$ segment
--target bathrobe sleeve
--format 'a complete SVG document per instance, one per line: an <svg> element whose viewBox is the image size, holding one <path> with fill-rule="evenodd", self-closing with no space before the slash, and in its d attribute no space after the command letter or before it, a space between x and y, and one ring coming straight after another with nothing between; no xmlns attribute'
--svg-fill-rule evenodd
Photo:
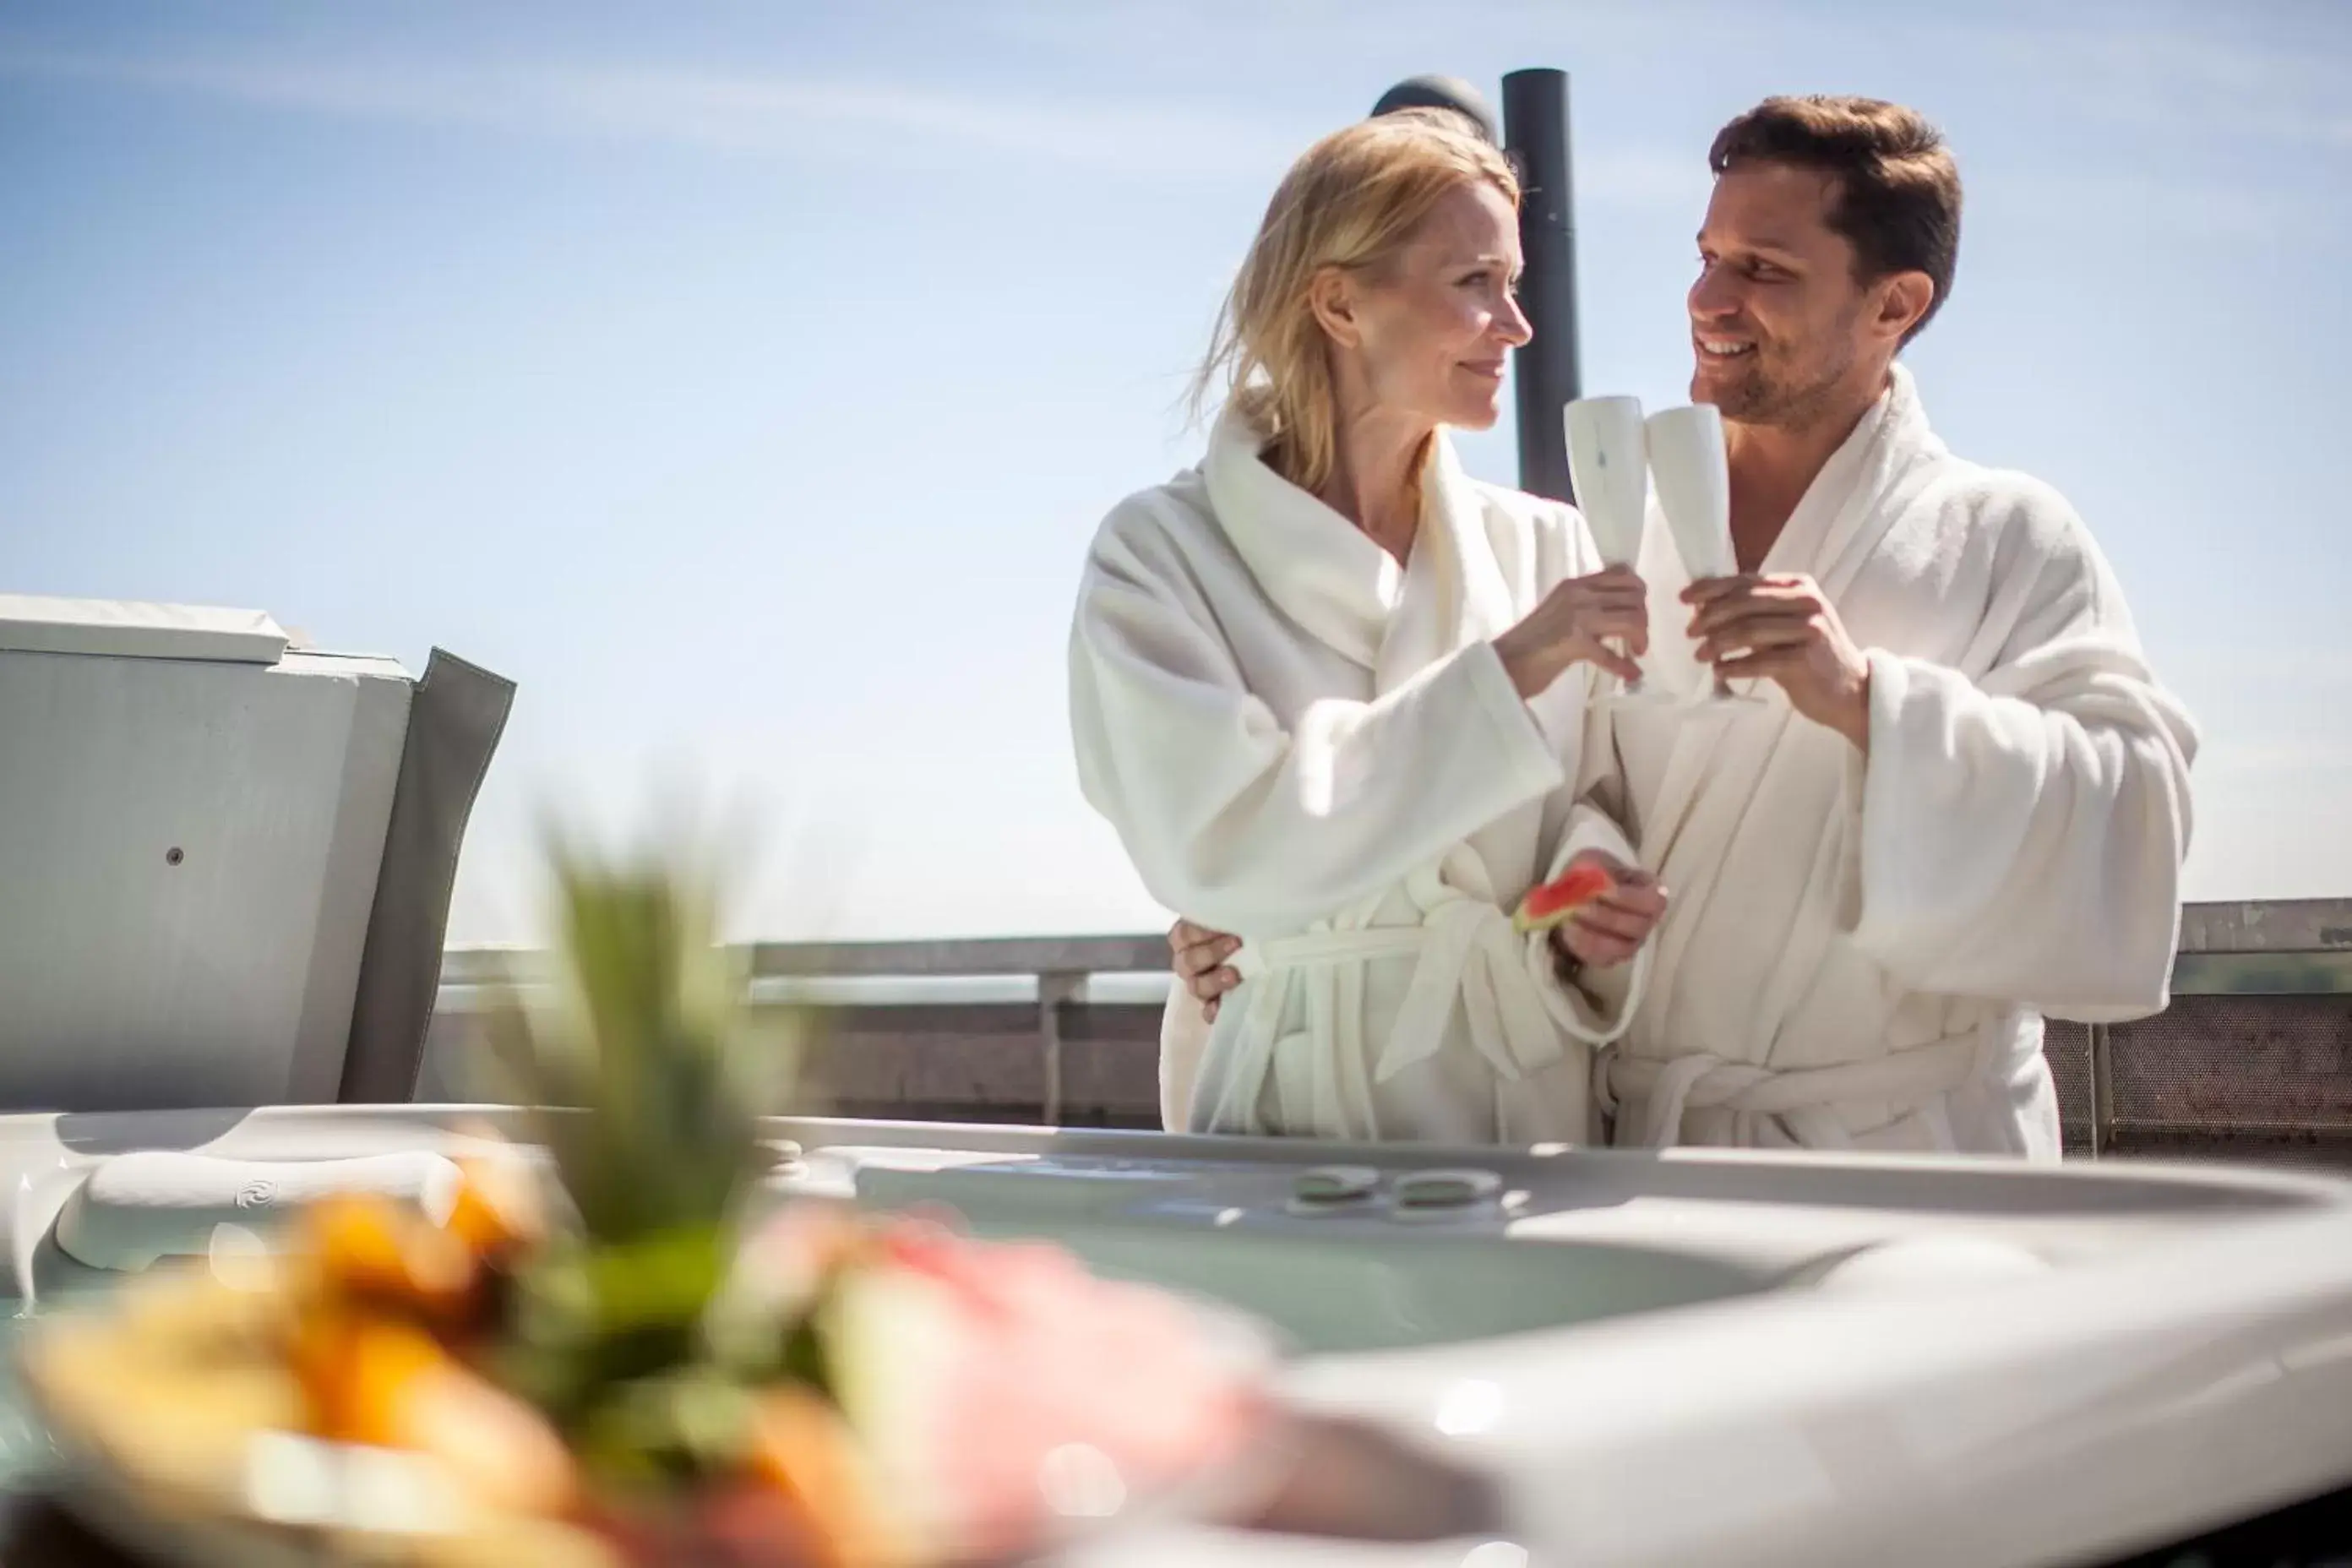
<svg viewBox="0 0 2352 1568"><path fill-rule="evenodd" d="M1069 647L1071 718L1079 781L1086 798L1112 823L1150 895L1195 921L1244 935L1297 928L1378 891L1498 816L1564 785L1564 768L1487 642L1474 642L1373 700L1313 702L1288 728L1247 687L1223 636L1174 563L1152 557L1149 531L1106 528L1086 566Z"/></svg>
<svg viewBox="0 0 2352 1568"><path fill-rule="evenodd" d="M1171 1131L1184 1131L1195 1084L1207 1052L1212 1026L1202 1004L1191 994L1181 976L1173 976L1160 1023L1159 1066L1160 1105L1163 1129Z"/></svg>
<svg viewBox="0 0 2352 1568"><path fill-rule="evenodd" d="M1956 667L1872 651L1868 752L1852 764L1848 926L1853 941L1919 990L1997 998L2091 1022L2140 1017L2165 1007L2179 923L2179 875L2192 825L2189 772L2198 740L2192 720L2148 668L2115 577L2070 506L2049 488L2014 479L1986 506L1979 526L2000 530L1992 603L1968 656Z"/></svg>

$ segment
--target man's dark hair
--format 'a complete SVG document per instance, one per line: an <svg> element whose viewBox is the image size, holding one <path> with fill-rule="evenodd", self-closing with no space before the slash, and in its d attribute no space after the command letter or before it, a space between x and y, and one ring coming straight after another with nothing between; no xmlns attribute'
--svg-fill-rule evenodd
<svg viewBox="0 0 2352 1568"><path fill-rule="evenodd" d="M1709 152L1709 164L1717 176L1745 162L1771 162L1818 171L1836 178L1836 191L1827 221L1855 247L1857 279L1868 283L1896 272L1916 270L1929 277L1935 290L1927 311L1905 336L1905 343L1927 326L1948 297L1956 267L1962 204L1961 184L1956 164L1938 131L1913 109L1868 98L1816 96L1771 98L1727 124L1717 134Z"/></svg>

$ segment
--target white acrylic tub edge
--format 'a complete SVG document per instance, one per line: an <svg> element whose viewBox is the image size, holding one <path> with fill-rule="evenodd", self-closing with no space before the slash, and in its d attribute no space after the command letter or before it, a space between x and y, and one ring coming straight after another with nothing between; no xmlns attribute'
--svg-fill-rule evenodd
<svg viewBox="0 0 2352 1568"><path fill-rule="evenodd" d="M795 1121L773 1129L812 1149L883 1152L875 1163L957 1170L1027 1168L1148 1193L1152 1167L1197 1161L1221 1182L1276 1185L1311 1162L1365 1157L1393 1170L1487 1160L1509 1179L1582 1193L1595 1209L1658 1203L1661 1247L1715 1245L1673 1220L1675 1214L1753 1211L1762 1230L1786 1221L1799 1251L1818 1254L1840 1191L1851 1214L1901 1212L1895 1234L1951 1234L1973 1212L1990 1235L2113 1231L2112 1246L2078 1246L2056 1266L1965 1284L1768 1292L1665 1311L1419 1349L1307 1358L1285 1380L1300 1401L1378 1419L1469 1461L1508 1484L1536 1559L1622 1568L1657 1563L2084 1563L2229 1521L2352 1479L2352 1185L2320 1176L2124 1163L2051 1173L1972 1161L1705 1154L1661 1160L1610 1153L1343 1149L1254 1141ZM0 1120L0 1170L23 1194L65 1185L109 1150L176 1144L241 1158L312 1158L436 1145L468 1117L512 1115L427 1106ZM1187 1536L1170 1559L1221 1567L1249 1561L1381 1563L1391 1554ZM1573 1203L1486 1233L1486 1246L1563 1246L1540 1222L1577 1212ZM1460 1562L1459 1546L1395 1552L1393 1562ZM1054 1199L1096 1224L1118 1224L1117 1208ZM41 1227L40 1205L19 1204L9 1223ZM1161 1212L1131 1223L1180 1226L1183 1215ZM1266 1213L1243 1217L1286 1235Z"/></svg>

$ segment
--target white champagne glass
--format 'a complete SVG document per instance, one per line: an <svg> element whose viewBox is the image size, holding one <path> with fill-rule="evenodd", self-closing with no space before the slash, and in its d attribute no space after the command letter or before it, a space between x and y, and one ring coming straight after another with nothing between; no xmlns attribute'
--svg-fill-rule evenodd
<svg viewBox="0 0 2352 1568"><path fill-rule="evenodd" d="M1674 543L1693 583L1736 575L1739 570L1730 529L1727 455L1719 408L1697 403L1660 411L1646 421L1647 463ZM1719 671L1714 674L1711 697L1703 695L1696 700L1760 705L1761 699L1735 691Z"/></svg>
<svg viewBox="0 0 2352 1568"><path fill-rule="evenodd" d="M1646 435L1640 399L1622 395L1584 398L1568 403L1563 416L1575 499L1607 567L1638 565L1645 520L1649 475ZM1660 701L1639 679L1626 681L1612 702Z"/></svg>

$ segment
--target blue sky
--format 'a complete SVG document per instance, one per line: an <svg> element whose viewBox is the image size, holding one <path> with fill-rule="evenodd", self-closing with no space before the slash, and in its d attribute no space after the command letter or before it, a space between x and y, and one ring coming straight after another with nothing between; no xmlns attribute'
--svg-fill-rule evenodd
<svg viewBox="0 0 2352 1568"><path fill-rule="evenodd" d="M2333 4L1878 5L1355 0L898 5L184 2L0 8L0 588L257 606L327 645L422 659L436 642L519 679L520 703L468 845L451 934L463 942L528 934L534 816L544 808L620 825L677 790L752 814L763 847L745 860L745 928L777 938L1147 929L1162 921L1075 790L1065 721L1063 646L1078 559L1105 509L1193 459L1178 400L1223 285L1287 160L1404 74L1559 65L1573 74L1586 388L1680 402L1686 361L1682 310L1713 129L1769 91L1861 90L1919 106L1952 138L1969 193L1954 300L1911 354L1932 417L1964 454L2037 472L2070 494L2117 568L2154 657L2204 725L2192 898L2352 895L2352 637L2339 429L2352 321L2352 9ZM1512 478L1508 425L1464 447L1475 470Z"/></svg>

